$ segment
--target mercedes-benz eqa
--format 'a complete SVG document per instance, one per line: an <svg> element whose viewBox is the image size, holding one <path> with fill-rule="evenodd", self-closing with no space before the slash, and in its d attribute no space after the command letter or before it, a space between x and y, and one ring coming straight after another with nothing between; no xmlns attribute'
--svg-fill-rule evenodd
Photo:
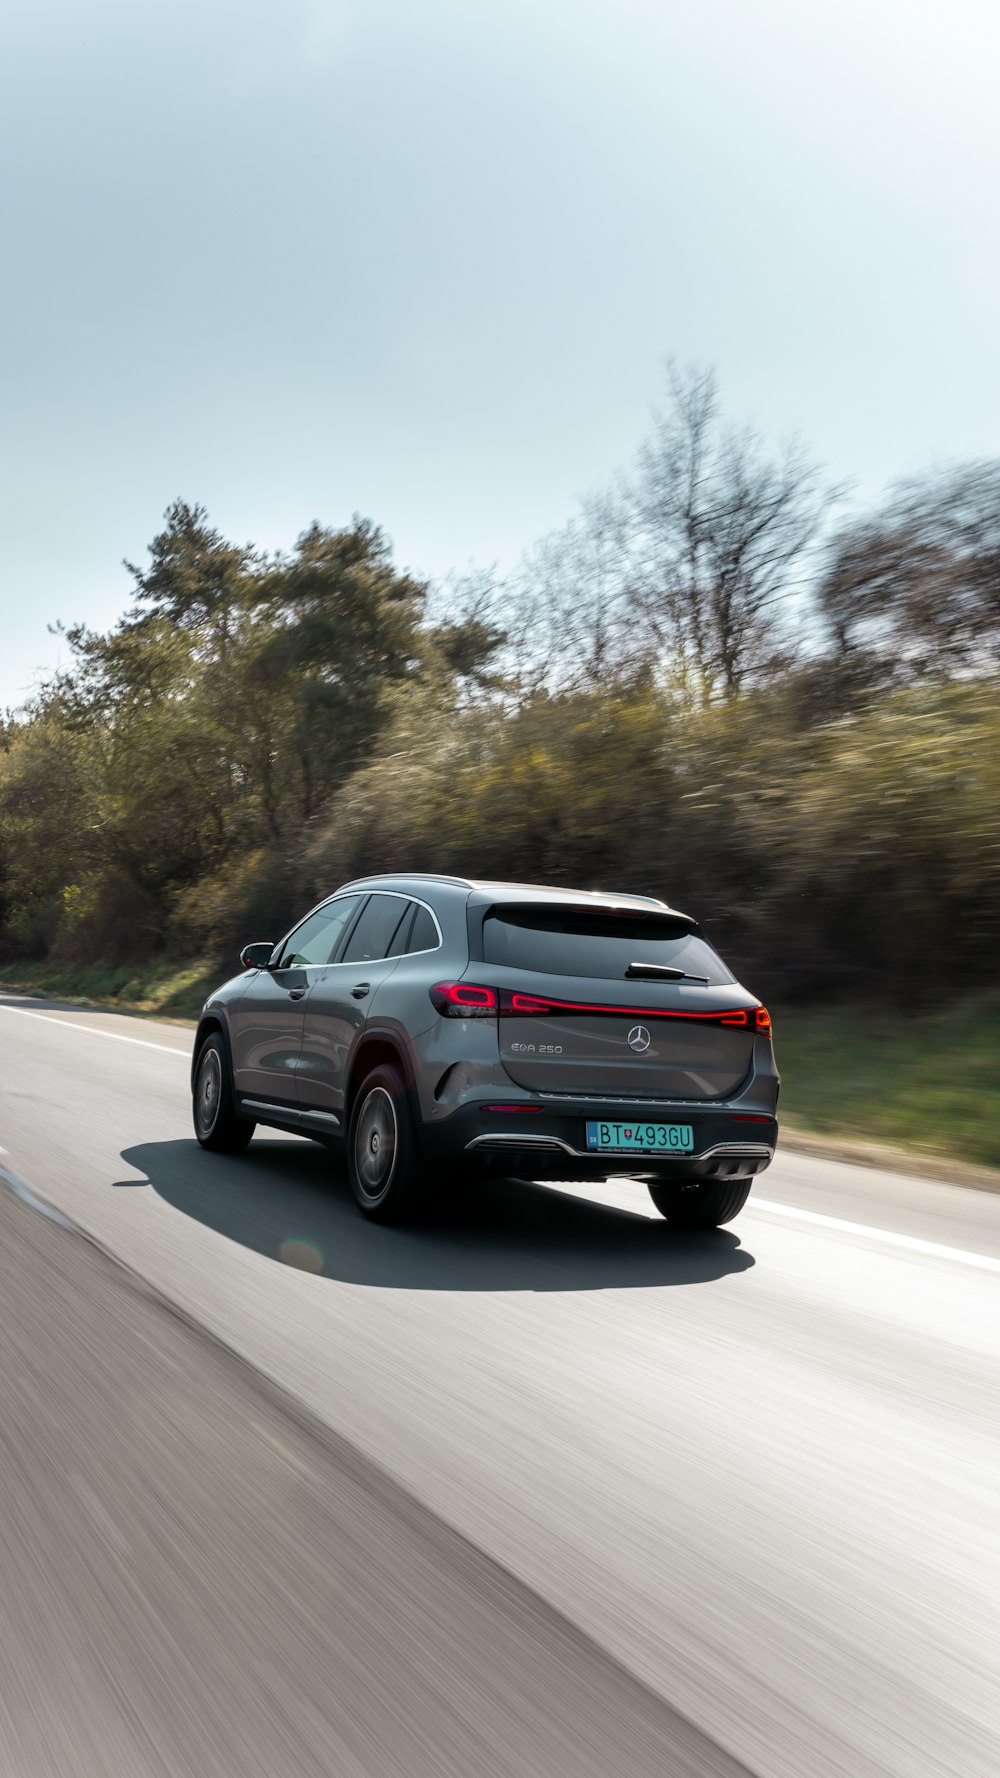
<svg viewBox="0 0 1000 1778"><path fill-rule="evenodd" d="M716 1227L736 1215L776 1149L778 1086L768 1012L733 976L690 917L654 899L425 875L373 876L348 884L313 909L282 941L247 945L241 973L209 997L198 1024L192 1074L196 1134L204 1148L235 1152L247 1147L257 1124L311 1136L346 1151L351 1186L364 1215L387 1222L417 1215L445 1179L461 1188L489 1170L534 1179L588 1180L625 1176L646 1181L655 1206L671 1224Z"/></svg>

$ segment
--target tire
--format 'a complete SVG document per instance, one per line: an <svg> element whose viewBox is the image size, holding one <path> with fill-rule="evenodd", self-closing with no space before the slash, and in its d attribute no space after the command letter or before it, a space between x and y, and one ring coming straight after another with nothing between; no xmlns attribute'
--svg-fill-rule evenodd
<svg viewBox="0 0 1000 1778"><path fill-rule="evenodd" d="M413 1117L403 1077L397 1068L386 1063L373 1069L361 1084L352 1113L348 1141L348 1174L357 1205L367 1219L384 1223L397 1223L420 1220L427 1212L431 1195L427 1176L418 1151Z"/></svg>
<svg viewBox="0 0 1000 1778"><path fill-rule="evenodd" d="M193 1110L195 1134L201 1146L214 1152L239 1153L246 1149L254 1134L255 1124L236 1115L231 1077L222 1038L215 1032L206 1037L199 1054L194 1077Z"/></svg>
<svg viewBox="0 0 1000 1778"><path fill-rule="evenodd" d="M671 1226L687 1229L705 1229L718 1227L732 1220L743 1208L749 1196L752 1181L747 1180L721 1180L692 1183L686 1187L682 1184L647 1184L654 1205Z"/></svg>

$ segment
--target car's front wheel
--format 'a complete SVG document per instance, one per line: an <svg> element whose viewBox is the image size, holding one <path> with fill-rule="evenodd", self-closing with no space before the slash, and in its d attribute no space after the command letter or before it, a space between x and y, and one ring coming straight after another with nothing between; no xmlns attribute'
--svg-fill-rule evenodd
<svg viewBox="0 0 1000 1778"><path fill-rule="evenodd" d="M688 1183L648 1184L649 1193L656 1208L672 1226L688 1229L704 1229L718 1227L730 1221L743 1209L752 1187L749 1180L720 1180Z"/></svg>
<svg viewBox="0 0 1000 1778"><path fill-rule="evenodd" d="M229 1068L221 1037L216 1033L207 1037L199 1053L194 1076L193 1111L195 1133L200 1144L207 1149L219 1152L238 1153L245 1149L253 1137L256 1124L237 1116Z"/></svg>
<svg viewBox="0 0 1000 1778"><path fill-rule="evenodd" d="M351 1186L361 1212L370 1219L388 1223L416 1220L426 1211L430 1194L427 1177L418 1150L414 1123L403 1079L398 1069L386 1063L375 1068L361 1084L353 1110L348 1141L348 1169Z"/></svg>

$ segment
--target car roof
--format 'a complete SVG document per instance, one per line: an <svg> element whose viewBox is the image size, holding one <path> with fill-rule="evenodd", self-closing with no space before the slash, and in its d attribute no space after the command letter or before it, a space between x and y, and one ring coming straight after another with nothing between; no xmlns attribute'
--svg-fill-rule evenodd
<svg viewBox="0 0 1000 1778"><path fill-rule="evenodd" d="M344 884L344 889L381 888L416 894L434 886L456 888L466 891L470 902L478 906L500 903L523 903L555 904L642 911L646 910L675 915L680 913L661 899L622 892L581 889L415 872L376 874Z"/></svg>

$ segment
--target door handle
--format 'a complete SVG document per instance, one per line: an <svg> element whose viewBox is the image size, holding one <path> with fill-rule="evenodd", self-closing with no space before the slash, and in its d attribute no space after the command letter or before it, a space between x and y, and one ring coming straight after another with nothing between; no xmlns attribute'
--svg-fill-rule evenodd
<svg viewBox="0 0 1000 1778"><path fill-rule="evenodd" d="M351 991L352 997L358 999L364 998L370 991L370 983L366 982L355 984Z"/></svg>
<svg viewBox="0 0 1000 1778"><path fill-rule="evenodd" d="M299 987L288 990L288 995L291 1000L299 1000L304 997L307 991L306 987Z"/></svg>

